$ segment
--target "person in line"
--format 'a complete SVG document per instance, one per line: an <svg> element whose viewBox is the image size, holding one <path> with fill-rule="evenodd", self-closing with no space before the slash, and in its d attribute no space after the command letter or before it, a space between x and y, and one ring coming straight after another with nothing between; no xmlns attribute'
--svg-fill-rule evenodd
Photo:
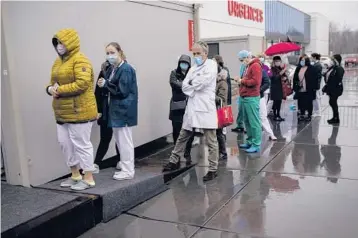
<svg viewBox="0 0 358 238"><path fill-rule="evenodd" d="M101 88L96 84L95 94L97 105L98 110L97 123L100 127L100 140L95 159L94 164L95 162L96 171L93 173L98 173L101 166L102 161L107 152L113 135L113 131L111 127L108 127L108 91ZM102 65L97 81L105 76L105 74L110 66L110 63L106 60ZM120 159L119 151L117 146L115 146L116 151L118 160ZM118 162L116 167L120 170L120 163ZM102 109L106 109L105 113Z"/></svg>
<svg viewBox="0 0 358 238"><path fill-rule="evenodd" d="M322 66L320 62L321 56L321 55L317 53L314 53L311 55L312 59L311 64L315 67L317 75L317 81L316 98L313 102L313 115L314 117L318 117L321 116L321 107L320 103L321 97L321 91L320 91L322 79Z"/></svg>
<svg viewBox="0 0 358 238"><path fill-rule="evenodd" d="M216 96L215 100L217 109L227 105L228 86L227 81L228 73L220 62L223 62L222 57L218 55L217 54L214 58L215 61L218 62L218 72L216 86ZM226 141L226 137L224 133L224 128L218 128L216 131L219 149L219 159L222 160L227 160Z"/></svg>
<svg viewBox="0 0 358 238"><path fill-rule="evenodd" d="M329 119L327 122L330 124L336 124L340 123L338 104L337 102L339 97L343 94L343 82L342 82L345 72L344 68L341 65L342 59L341 55L337 54L331 58L331 62L327 71L324 75L325 85L322 90L324 94L325 92L329 97L329 105L331 106L333 113L333 118Z"/></svg>
<svg viewBox="0 0 358 238"><path fill-rule="evenodd" d="M298 107L300 111L300 115L298 119L300 121L306 120L307 121L311 121L312 117L313 107L313 101L316 97L316 92L318 81L317 83L318 78L317 76L316 69L311 65L309 57L306 55L300 56L300 65L296 68L295 73L293 79L293 89L295 92L295 96L298 101ZM308 114L306 118L305 116L306 110Z"/></svg>
<svg viewBox="0 0 358 238"><path fill-rule="evenodd" d="M272 75L271 77L270 98L273 102L273 104L272 108L274 116L273 120L278 121L284 121L284 118L282 118L280 113L281 109L282 101L284 97L283 88L283 81L288 78L287 77L286 72L286 67L282 65L282 61L280 56L274 56L273 59L271 69Z"/></svg>
<svg viewBox="0 0 358 238"><path fill-rule="evenodd" d="M183 120L183 125L179 135L179 137L171 154L169 163L164 166L163 172L177 170L180 166L179 160L183 155L187 143L194 133L194 129L199 129L204 133L209 150L209 172L204 176L203 180L208 181L217 177L218 159L218 144L216 134L216 130L218 126L217 113L215 102L215 96L217 73L217 64L212 60L208 59L208 54L209 50L208 46L205 42L199 41L194 44L192 49L195 65L192 66L184 80L182 88L184 93L188 96L187 106L185 112Z"/></svg>
<svg viewBox="0 0 358 238"><path fill-rule="evenodd" d="M277 140L272 130L271 126L267 117L267 107L266 103L267 101L265 97L265 92L267 92L270 87L270 79L268 73L269 71L270 73L270 68L263 63L265 59L263 54L259 54L258 57L259 58L262 65L262 79L260 89L260 118L262 123L262 127L265 132L269 135L269 139L275 141Z"/></svg>
<svg viewBox="0 0 358 238"><path fill-rule="evenodd" d="M183 118L187 102L187 97L182 90L182 85L185 78L191 66L191 60L190 56L186 55L182 55L179 59L177 68L171 71L170 78L170 85L172 89L172 97L170 103L170 109L169 118L172 122L172 126L173 130L172 134L173 136L174 144L176 144L178 138L182 127L183 122ZM191 164L191 157L190 155L192 144L195 136L191 136L186 145L184 156L186 160L187 165Z"/></svg>
<svg viewBox="0 0 358 238"><path fill-rule="evenodd" d="M224 64L223 58L219 55L218 55L214 57L221 68L225 70L227 73L226 79L228 88L227 89L228 93L227 94L227 105L231 105L232 101L232 89L230 73L228 67L227 68Z"/></svg>
<svg viewBox="0 0 358 238"><path fill-rule="evenodd" d="M260 151L262 130L261 125L260 112L260 89L262 78L262 69L261 64L259 59L257 58L252 59L251 54L247 51L242 51L238 54L243 56L246 55L243 59L243 63L248 66L244 74L243 78L237 79L240 86L240 102L242 105L243 116L246 130L247 130L247 136L246 143L240 145L240 148L246 149L245 151L248 153L255 153Z"/></svg>
<svg viewBox="0 0 358 238"><path fill-rule="evenodd" d="M111 65L106 72L104 77L99 79L97 83L98 86L108 93L109 101L108 109L103 109L103 113L108 110L108 126L112 128L115 140L119 150L121 159L120 164L121 171L115 173L113 178L117 180L122 180L133 179L135 174L134 165L134 145L132 135L132 128L137 125L138 103L138 91L136 73L133 67L126 62L124 53L120 46L117 42L113 42L107 45L106 50L107 59Z"/></svg>
<svg viewBox="0 0 358 238"><path fill-rule="evenodd" d="M237 91L238 98L237 96L238 112L238 113L236 121L236 127L232 129L232 132L242 133L245 132L244 125L244 121L242 109L242 104L240 103L241 99L240 94L240 84ZM237 56L238 56L239 60L241 63L240 68L239 77L235 77L235 80L236 82L243 77L247 67L248 66L244 64L244 59L249 56L251 56L251 53L247 51L240 51Z"/></svg>
<svg viewBox="0 0 358 238"><path fill-rule="evenodd" d="M73 29L62 29L56 33L52 39L52 43L58 55L52 67L51 80L46 89L47 93L53 97L53 101L52 105L57 123L57 135L60 146L63 153L66 158L67 165L71 170L71 177L59 185L62 187L68 187L74 190L84 190L95 186L95 182L93 176L95 170L93 156L93 146L90 139L92 126L97 117L97 108L94 93L94 86L93 67L88 59L80 50L80 40L77 32ZM84 170L84 176L81 175L79 169Z"/></svg>
<svg viewBox="0 0 358 238"><path fill-rule="evenodd" d="M263 53L259 54L256 56L259 58L262 65L262 68L270 79L271 75L272 76L271 68L267 65L265 63L266 55Z"/></svg>

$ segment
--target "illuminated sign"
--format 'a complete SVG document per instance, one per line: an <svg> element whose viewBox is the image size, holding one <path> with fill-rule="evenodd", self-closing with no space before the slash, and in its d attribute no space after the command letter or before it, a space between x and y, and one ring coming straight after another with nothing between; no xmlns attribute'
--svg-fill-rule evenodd
<svg viewBox="0 0 358 238"><path fill-rule="evenodd" d="M263 14L263 10L256 8L250 6L246 4L237 2L232 0L228 0L228 12L230 16L234 16L235 17L249 20L257 22L262 23L264 19Z"/></svg>

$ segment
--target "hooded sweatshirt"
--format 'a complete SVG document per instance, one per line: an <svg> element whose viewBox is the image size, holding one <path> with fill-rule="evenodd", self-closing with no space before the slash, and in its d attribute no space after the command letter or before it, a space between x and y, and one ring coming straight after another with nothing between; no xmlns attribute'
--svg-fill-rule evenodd
<svg viewBox="0 0 358 238"><path fill-rule="evenodd" d="M239 93L241 97L255 97L260 96L260 89L262 78L262 67L259 59L255 58L249 63L246 71L241 81L240 90L239 88Z"/></svg>
<svg viewBox="0 0 358 238"><path fill-rule="evenodd" d="M177 68L171 71L170 78L170 85L172 89L172 100L175 101L179 101L186 100L187 96L183 93L182 88L182 84L185 78L187 73L189 70L191 66L191 60L190 56L186 55L181 55L180 59L179 57ZM185 73L183 73L181 68L180 67L180 63L181 63L183 62L188 63L189 67Z"/></svg>

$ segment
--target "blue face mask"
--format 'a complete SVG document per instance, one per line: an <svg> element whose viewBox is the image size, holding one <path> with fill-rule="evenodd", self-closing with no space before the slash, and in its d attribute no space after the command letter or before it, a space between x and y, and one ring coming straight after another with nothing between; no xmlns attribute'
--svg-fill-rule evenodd
<svg viewBox="0 0 358 238"><path fill-rule="evenodd" d="M186 63L182 62L181 64L180 62L179 68L180 66L181 70L186 71L189 67L190 66Z"/></svg>
<svg viewBox="0 0 358 238"><path fill-rule="evenodd" d="M305 62L306 61L302 60L301 59L300 64L302 67L305 66Z"/></svg>
<svg viewBox="0 0 358 238"><path fill-rule="evenodd" d="M117 55L113 54L110 54L109 56L108 54L106 58L108 62L112 65L116 64L118 59Z"/></svg>
<svg viewBox="0 0 358 238"><path fill-rule="evenodd" d="M203 61L202 56L198 56L194 57L194 60L195 64L199 66L203 64Z"/></svg>
<svg viewBox="0 0 358 238"><path fill-rule="evenodd" d="M314 65L316 63L312 61L311 60L311 65Z"/></svg>

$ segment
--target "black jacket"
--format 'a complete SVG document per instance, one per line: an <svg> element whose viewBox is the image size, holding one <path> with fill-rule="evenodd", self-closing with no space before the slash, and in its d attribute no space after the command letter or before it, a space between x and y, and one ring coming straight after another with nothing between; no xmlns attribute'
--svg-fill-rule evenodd
<svg viewBox="0 0 358 238"><path fill-rule="evenodd" d="M270 78L269 78L267 73L263 68L262 73L262 80L260 88L260 96L261 98L264 97L264 92L268 89L270 88Z"/></svg>
<svg viewBox="0 0 358 238"><path fill-rule="evenodd" d="M103 88L100 88L96 82L95 95L96 100L97 104L97 109L99 114L100 112L102 115L102 117L97 121L99 125L108 118L106 116L108 113L108 91ZM109 67L110 65L108 61L106 61L102 64L101 69L97 81L101 78L105 78L105 73Z"/></svg>
<svg viewBox="0 0 358 238"><path fill-rule="evenodd" d="M271 68L272 75L270 78L271 83L270 90L270 99L273 100L283 100L283 92L282 81L282 77L283 77L280 73L282 69L281 67L277 67L275 66Z"/></svg>
<svg viewBox="0 0 358 238"><path fill-rule="evenodd" d="M342 82L345 71L343 67L341 66L333 66L323 75L326 84L322 90L325 93L330 96L334 96L338 97L342 95L343 91L343 84ZM332 72L329 74L329 78L327 78L327 74L330 70Z"/></svg>
<svg viewBox="0 0 358 238"><path fill-rule="evenodd" d="M228 75L227 78L228 94L227 101L227 105L231 105L232 101L232 88L230 75L229 70L225 65L224 67L222 68L226 70Z"/></svg>
<svg viewBox="0 0 358 238"><path fill-rule="evenodd" d="M320 89L322 77L322 66L320 62L317 62L313 65L316 70L317 76L317 83L318 81L317 90L319 90Z"/></svg>
<svg viewBox="0 0 358 238"><path fill-rule="evenodd" d="M172 89L172 94L171 101L178 102L178 101L182 101L187 99L187 96L183 93L182 88L182 84L185 78L187 73L189 70L189 68L185 74L184 75L179 65L182 62L188 63L190 68L191 64L191 60L189 56L185 55L182 55L179 60L177 68L171 71L170 78L170 85ZM181 110L170 110L169 117L170 120L178 122L182 122L184 113L185 113L185 109Z"/></svg>
<svg viewBox="0 0 358 238"><path fill-rule="evenodd" d="M311 97L312 100L316 99L316 93L318 82L317 83L318 79L317 72L314 66L310 65L309 65L305 73L306 87L306 91L309 97ZM297 66L297 67L294 74L293 81L293 90L295 93L299 93L300 89L299 72L302 67L301 66Z"/></svg>

